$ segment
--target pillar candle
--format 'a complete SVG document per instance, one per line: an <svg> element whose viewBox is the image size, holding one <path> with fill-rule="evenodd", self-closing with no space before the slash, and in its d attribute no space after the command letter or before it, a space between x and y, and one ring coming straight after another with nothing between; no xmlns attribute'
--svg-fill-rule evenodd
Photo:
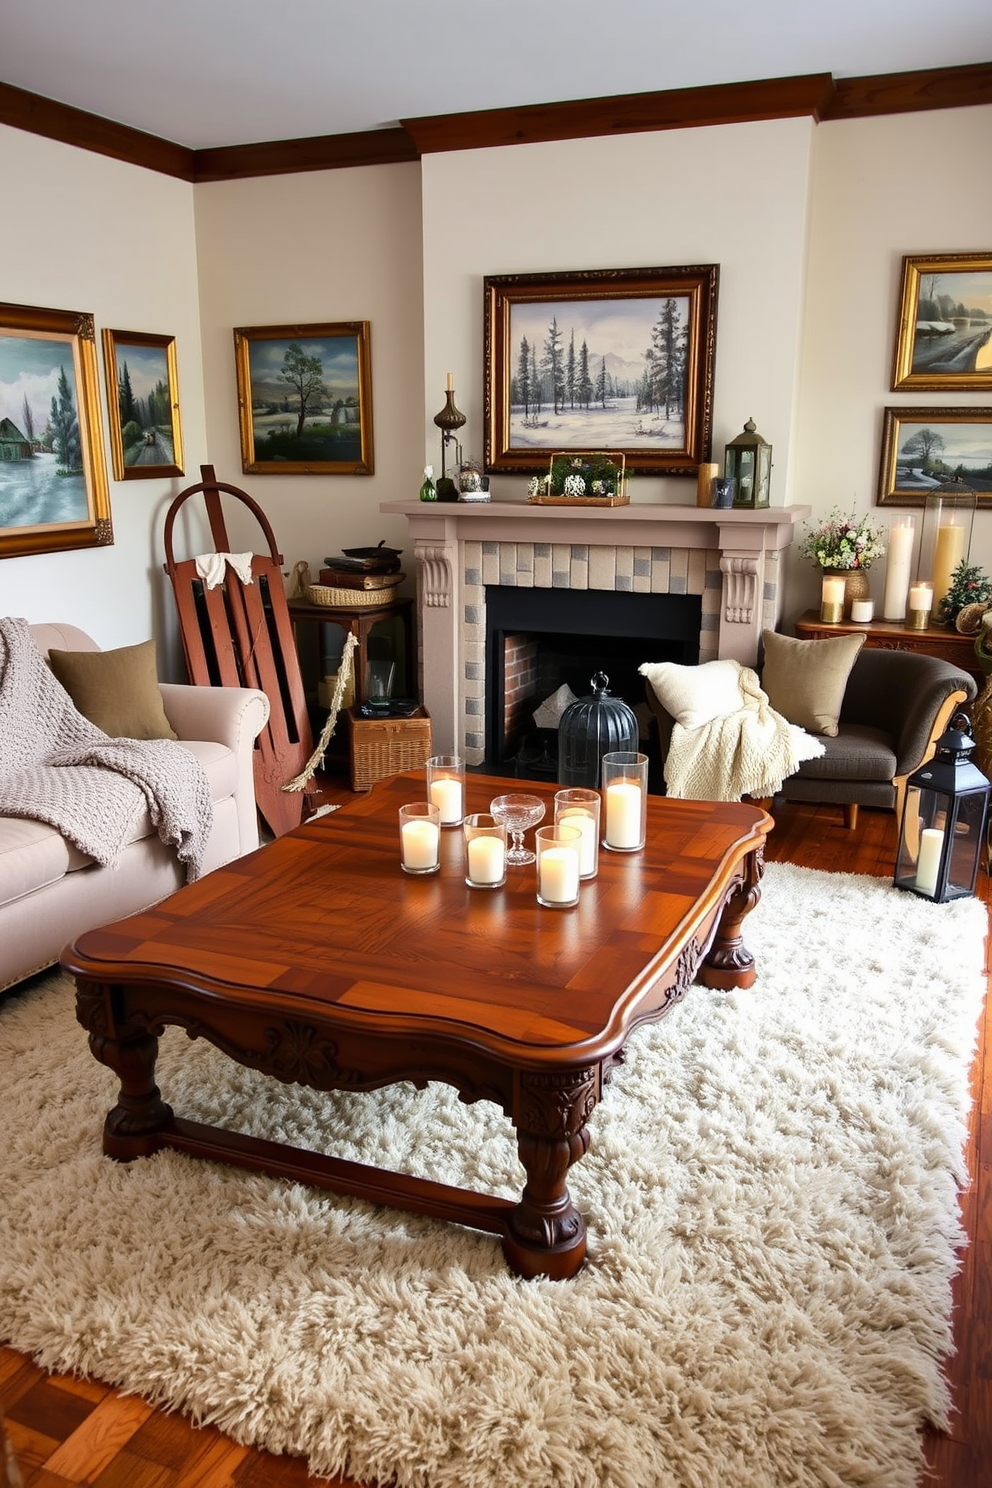
<svg viewBox="0 0 992 1488"><path fill-rule="evenodd" d="M477 836L469 839L467 847L468 865L468 876L474 883L487 884L499 884L504 877L505 869L505 847L502 840L495 836Z"/></svg>
<svg viewBox="0 0 992 1488"><path fill-rule="evenodd" d="M605 836L607 844L615 848L630 849L638 847L641 840L642 799L640 787L635 783L624 780L617 780L608 786L606 792L606 825Z"/></svg>
<svg viewBox="0 0 992 1488"><path fill-rule="evenodd" d="M579 890L579 854L576 847L562 846L547 848L541 852L539 860L539 891L541 899L556 903L569 903L575 899Z"/></svg>
<svg viewBox="0 0 992 1488"><path fill-rule="evenodd" d="M933 603L933 590L929 584L920 582L910 587L908 594L908 606L911 610L924 611L931 611Z"/></svg>
<svg viewBox="0 0 992 1488"><path fill-rule="evenodd" d="M595 874L597 866L597 825L594 815L581 807L570 807L560 812L557 819L560 823L577 828L581 833L579 848L580 876L585 877Z"/></svg>
<svg viewBox="0 0 992 1488"><path fill-rule="evenodd" d="M439 828L432 822L424 820L411 820L404 823L401 829L401 840L404 866L411 869L423 869L433 867L438 857Z"/></svg>
<svg viewBox="0 0 992 1488"><path fill-rule="evenodd" d="M448 372L446 379L446 391L450 392L453 391L453 376L451 372Z"/></svg>
<svg viewBox="0 0 992 1488"><path fill-rule="evenodd" d="M891 621L905 620L915 534L912 519L895 524L889 531L883 606L883 619Z"/></svg>
<svg viewBox="0 0 992 1488"><path fill-rule="evenodd" d="M430 801L439 807L441 823L447 825L458 824L463 818L461 784L459 780L449 777L441 777L431 781L430 792Z"/></svg>
<svg viewBox="0 0 992 1488"><path fill-rule="evenodd" d="M826 605L844 605L846 591L846 582L844 578L839 576L826 576L822 579L821 590L821 604Z"/></svg>
<svg viewBox="0 0 992 1488"><path fill-rule="evenodd" d="M935 546L932 575L934 598L938 602L950 591L953 572L964 556L965 538L965 529L963 524L952 520L941 524L938 529Z"/></svg>
<svg viewBox="0 0 992 1488"><path fill-rule="evenodd" d="M944 836L943 832L936 828L925 828L921 834L916 879L916 888L922 892L933 895L936 889Z"/></svg>

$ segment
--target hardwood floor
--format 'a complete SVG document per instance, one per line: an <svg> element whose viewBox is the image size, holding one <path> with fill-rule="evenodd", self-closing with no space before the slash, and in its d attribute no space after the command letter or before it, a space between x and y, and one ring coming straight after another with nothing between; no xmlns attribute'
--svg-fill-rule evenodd
<svg viewBox="0 0 992 1488"><path fill-rule="evenodd" d="M158 1411L137 1398L123 1396L98 1382L50 1375L10 1348L0 1348L0 1406L27 1488L264 1488L303 1488L330 1481L311 1478L302 1462L235 1445L212 1427L198 1429L181 1416ZM933 1472L927 1488L986 1488L992 1480L992 1059L989 1054L992 1001L988 999L981 1023L978 1052L973 1071L974 1104L967 1155L973 1184L960 1198L970 1242L955 1284L955 1357L948 1366L957 1409L950 1434L926 1433L925 1446ZM892 877L897 827L893 814L861 808L855 832L844 829L839 808L785 804L775 808L776 826L765 857L833 871ZM992 902L989 876L982 872L977 892L989 906ZM333 1479L333 1488L352 1488L342 1479ZM333 783L328 783L327 799L335 796ZM337 797L351 797L343 787Z"/></svg>

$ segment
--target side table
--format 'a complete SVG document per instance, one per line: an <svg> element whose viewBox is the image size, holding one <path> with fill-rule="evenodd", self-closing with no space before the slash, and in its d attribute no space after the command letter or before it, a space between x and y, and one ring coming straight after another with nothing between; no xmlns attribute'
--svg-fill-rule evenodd
<svg viewBox="0 0 992 1488"><path fill-rule="evenodd" d="M300 598L293 598L288 601L289 613L295 632L300 625L333 624L354 635L357 642L354 653L356 702L367 701L368 635L377 623L399 616L403 624L403 650L405 685L408 694L416 695L415 649L413 629L413 599L400 597L387 603L349 606L331 606L317 605Z"/></svg>
<svg viewBox="0 0 992 1488"><path fill-rule="evenodd" d="M900 622L879 620L858 624L848 621L831 624L821 622L818 610L812 609L802 614L794 623L796 636L805 639L818 639L832 636L865 633L865 647L907 651L931 655L949 662L972 675L981 693L987 680L974 651L974 637L940 627L929 627L924 630L910 630Z"/></svg>

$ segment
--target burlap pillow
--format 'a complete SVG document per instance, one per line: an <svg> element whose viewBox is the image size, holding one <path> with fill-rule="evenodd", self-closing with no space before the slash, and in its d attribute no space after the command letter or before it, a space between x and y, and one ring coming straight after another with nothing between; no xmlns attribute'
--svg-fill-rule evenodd
<svg viewBox="0 0 992 1488"><path fill-rule="evenodd" d="M763 633L764 657L761 684L772 708L790 722L811 733L833 737L838 734L838 722L849 675L866 637L862 634L805 640L790 637L767 630Z"/></svg>
<svg viewBox="0 0 992 1488"><path fill-rule="evenodd" d="M177 738L165 714L157 677L154 640L108 651L76 652L50 649L48 658L52 671L70 696L77 710L111 737L140 739Z"/></svg>
<svg viewBox="0 0 992 1488"><path fill-rule="evenodd" d="M639 671L648 681L665 710L685 729L694 730L717 718L739 710L743 704L740 683L740 669L734 661L726 660L688 666L667 662L641 664Z"/></svg>

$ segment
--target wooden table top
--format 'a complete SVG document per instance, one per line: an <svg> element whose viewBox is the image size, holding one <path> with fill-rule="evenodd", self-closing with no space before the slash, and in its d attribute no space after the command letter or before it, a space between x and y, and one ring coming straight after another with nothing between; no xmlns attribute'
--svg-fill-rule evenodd
<svg viewBox="0 0 992 1488"><path fill-rule="evenodd" d="M651 995L694 934L707 932L746 856L760 849L772 820L754 805L649 799L646 848L631 855L600 850L598 878L582 884L577 907L552 911L537 904L535 865L509 868L504 889L476 891L466 886L462 829L442 832L442 870L433 876L410 877L399 866L398 808L424 796L423 771L380 782L366 795L188 886L142 914L81 935L63 955L64 969L91 982L162 983L189 988L208 998L236 988L241 1005L276 1006L283 1017L316 1011L345 1028L411 1036L451 1037L524 1067L600 1058L623 1043L632 1026L656 1012ZM513 782L469 773L466 810L483 810ZM547 800L546 822L552 820L555 785L528 781L516 785Z"/></svg>

